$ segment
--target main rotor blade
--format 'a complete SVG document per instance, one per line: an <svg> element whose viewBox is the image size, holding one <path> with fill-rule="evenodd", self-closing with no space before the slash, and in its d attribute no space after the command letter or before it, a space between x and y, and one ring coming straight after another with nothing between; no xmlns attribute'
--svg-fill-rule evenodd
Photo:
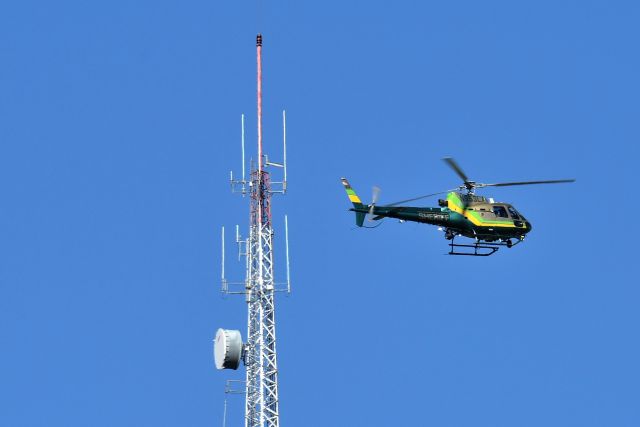
<svg viewBox="0 0 640 427"><path fill-rule="evenodd" d="M454 190L449 190L442 192L434 193L421 196L396 202L382 206L383 207L391 207L410 202L438 195L445 194L446 194L452 191L454 191L457 189L452 189Z"/></svg>
<svg viewBox="0 0 640 427"><path fill-rule="evenodd" d="M458 175L465 183L470 182L468 178L454 159L450 157L446 157L442 159L458 174Z"/></svg>
<svg viewBox="0 0 640 427"><path fill-rule="evenodd" d="M536 181L514 182L501 183L487 184L476 184L476 187L496 187L511 186L522 185L543 184L547 184L568 183L575 182L575 179L565 179L561 180L552 180Z"/></svg>

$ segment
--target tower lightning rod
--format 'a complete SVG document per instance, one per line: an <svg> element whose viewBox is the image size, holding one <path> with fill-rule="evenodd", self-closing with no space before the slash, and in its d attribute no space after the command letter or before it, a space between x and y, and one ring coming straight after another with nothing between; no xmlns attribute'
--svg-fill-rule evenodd
<svg viewBox="0 0 640 427"><path fill-rule="evenodd" d="M262 166L262 63L261 59L262 43L262 35L258 34L256 39L257 51L257 122L258 144L258 178L261 182Z"/></svg>

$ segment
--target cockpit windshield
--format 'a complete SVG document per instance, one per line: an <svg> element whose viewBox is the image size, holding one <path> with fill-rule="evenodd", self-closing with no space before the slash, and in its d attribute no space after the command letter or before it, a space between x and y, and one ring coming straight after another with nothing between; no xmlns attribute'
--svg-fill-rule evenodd
<svg viewBox="0 0 640 427"><path fill-rule="evenodd" d="M512 206L508 206L509 213L510 213L512 218L516 220L522 219L521 218L521 217L517 212Z"/></svg>

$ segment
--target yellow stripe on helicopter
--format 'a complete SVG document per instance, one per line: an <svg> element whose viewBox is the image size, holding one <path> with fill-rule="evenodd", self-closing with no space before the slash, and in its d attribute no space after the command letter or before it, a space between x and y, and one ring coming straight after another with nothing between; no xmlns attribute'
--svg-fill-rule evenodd
<svg viewBox="0 0 640 427"><path fill-rule="evenodd" d="M476 212L468 210L465 211L461 206L463 204L455 193L450 193L446 196L449 203L449 209L461 215L474 224L474 225L484 227L494 227L513 228L517 228L512 221L496 221L486 220Z"/></svg>

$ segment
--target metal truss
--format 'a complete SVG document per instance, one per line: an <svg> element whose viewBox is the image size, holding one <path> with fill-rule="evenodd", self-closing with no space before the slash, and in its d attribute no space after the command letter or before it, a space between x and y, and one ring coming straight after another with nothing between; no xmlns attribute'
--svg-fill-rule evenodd
<svg viewBox="0 0 640 427"><path fill-rule="evenodd" d="M245 353L247 391L246 404L246 427L275 427L279 426L276 336L275 307L274 303L273 232L271 224L270 199L271 199L269 177L267 172L253 171L250 188L251 204L251 224L248 250L249 266L247 287L248 319L248 340Z"/></svg>

